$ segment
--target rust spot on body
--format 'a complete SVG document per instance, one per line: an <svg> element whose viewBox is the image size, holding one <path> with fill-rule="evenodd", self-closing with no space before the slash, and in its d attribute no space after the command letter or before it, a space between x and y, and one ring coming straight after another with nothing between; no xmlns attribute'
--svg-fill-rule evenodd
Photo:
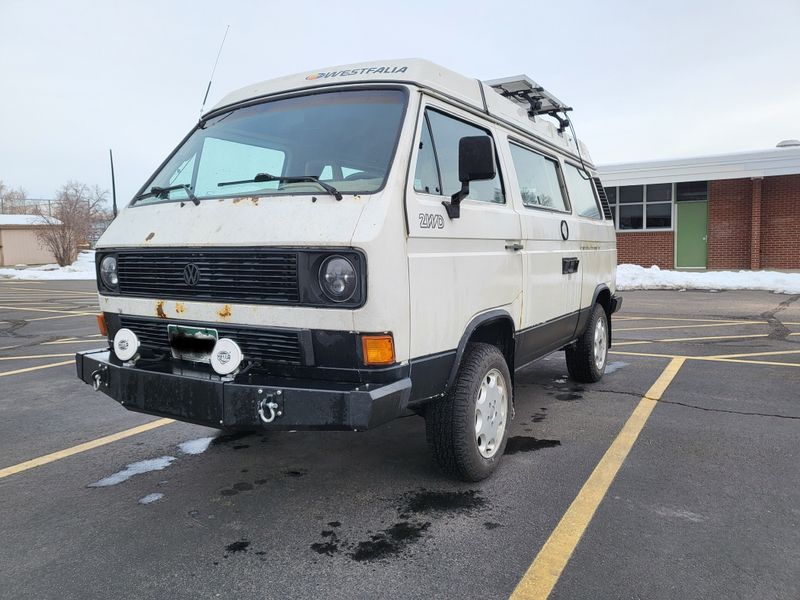
<svg viewBox="0 0 800 600"><path fill-rule="evenodd" d="M226 304L218 311L218 315L219 317L224 319L230 317L232 313L230 305Z"/></svg>
<svg viewBox="0 0 800 600"><path fill-rule="evenodd" d="M156 315L160 318L167 318L167 316L164 310L164 306L165 302L163 300L156 302Z"/></svg>
<svg viewBox="0 0 800 600"><path fill-rule="evenodd" d="M233 200L234 205L235 204L237 204L244 200L245 198L240 197Z"/></svg>
<svg viewBox="0 0 800 600"><path fill-rule="evenodd" d="M176 313L181 314L185 312L185 307L184 303L180 302L177 302L175 307Z"/></svg>
<svg viewBox="0 0 800 600"><path fill-rule="evenodd" d="M257 206L259 202L259 198L257 197L251 197L250 199L252 203L256 206Z"/></svg>
<svg viewBox="0 0 800 600"><path fill-rule="evenodd" d="M155 232L151 232L145 239L145 241L149 241L155 236Z"/></svg>

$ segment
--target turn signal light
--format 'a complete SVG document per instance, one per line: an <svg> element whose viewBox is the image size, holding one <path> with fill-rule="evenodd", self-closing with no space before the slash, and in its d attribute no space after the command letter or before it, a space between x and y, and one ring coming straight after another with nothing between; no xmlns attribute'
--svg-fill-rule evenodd
<svg viewBox="0 0 800 600"><path fill-rule="evenodd" d="M100 334L104 337L108 338L108 331L104 315L105 314L101 313L96 315L97 324L99 329Z"/></svg>
<svg viewBox="0 0 800 600"><path fill-rule="evenodd" d="M362 340L363 360L365 365L385 365L395 363L395 355L392 335L363 335Z"/></svg>

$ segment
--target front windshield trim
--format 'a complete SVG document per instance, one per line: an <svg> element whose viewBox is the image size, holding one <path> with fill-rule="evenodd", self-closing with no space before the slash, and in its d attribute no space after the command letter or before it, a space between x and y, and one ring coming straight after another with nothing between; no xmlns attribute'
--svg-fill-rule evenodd
<svg viewBox="0 0 800 600"><path fill-rule="evenodd" d="M400 143L400 136L408 115L410 93L408 85L393 84L363 84L351 83L310 90L306 89L280 93L256 99L249 99L240 103L223 107L202 117L158 167L128 203L127 207L134 208L185 201L181 198L169 198L141 203L140 196L147 193L155 179L179 151L196 132L204 129L208 121L234 112L240 109L280 100L330 93L354 91L372 91L393 90L403 92L403 97L401 111L394 137L393 147L388 162L387 170L381 184L377 189L366 191L349 191L339 190L342 196L354 196L379 194L384 190L394 167ZM297 196L317 196L320 192L313 190L300 192L292 190L261 190L261 191L198 196L199 201L246 197Z"/></svg>

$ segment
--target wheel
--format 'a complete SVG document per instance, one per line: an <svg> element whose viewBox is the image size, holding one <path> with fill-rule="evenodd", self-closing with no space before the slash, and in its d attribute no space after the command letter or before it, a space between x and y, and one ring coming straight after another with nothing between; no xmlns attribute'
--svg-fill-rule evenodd
<svg viewBox="0 0 800 600"><path fill-rule="evenodd" d="M511 410L512 395L511 378L506 360L498 348L490 344L476 343L468 346L453 385L444 397L430 405L426 412L426 430L428 442L436 463L447 474L466 481L479 481L489 476L496 468L505 450L507 421Z"/></svg>
<svg viewBox="0 0 800 600"><path fill-rule="evenodd" d="M589 322L580 338L573 344L566 347L565 352L568 371L571 378L577 382L592 383L599 381L602 377L606 368L608 349L608 326L606 312L600 304L595 304Z"/></svg>

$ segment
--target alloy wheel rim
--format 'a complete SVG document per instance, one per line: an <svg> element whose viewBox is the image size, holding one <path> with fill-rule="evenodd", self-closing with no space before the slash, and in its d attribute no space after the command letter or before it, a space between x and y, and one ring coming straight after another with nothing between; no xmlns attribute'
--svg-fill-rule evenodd
<svg viewBox="0 0 800 600"><path fill-rule="evenodd" d="M497 369L491 369L483 378L479 389L475 407L475 432L478 449L482 457L488 459L494 457L502 443L505 431L508 409L508 392L505 380L501 372Z"/></svg>
<svg viewBox="0 0 800 600"><path fill-rule="evenodd" d="M603 371L607 357L608 340L606 323L604 318L599 318L595 327L593 349L595 365L598 371Z"/></svg>

